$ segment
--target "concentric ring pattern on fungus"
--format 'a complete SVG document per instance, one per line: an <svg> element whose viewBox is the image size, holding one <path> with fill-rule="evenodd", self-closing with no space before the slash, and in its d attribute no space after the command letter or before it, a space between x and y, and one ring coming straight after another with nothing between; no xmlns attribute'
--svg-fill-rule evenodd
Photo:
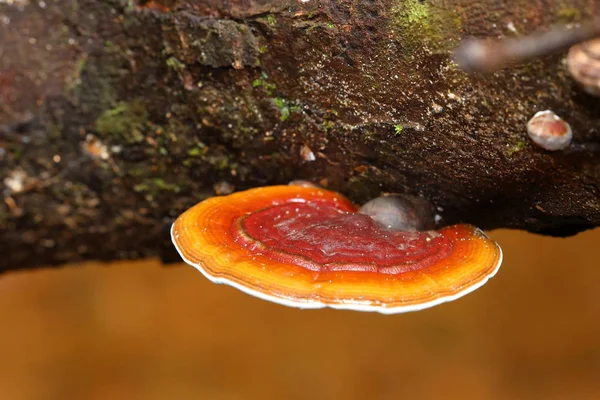
<svg viewBox="0 0 600 400"><path fill-rule="evenodd" d="M270 186L207 199L186 211L173 224L171 232L173 241L182 258L213 282L229 284L249 294L284 305L305 308L329 307L391 314L422 309L458 298L478 288L497 272L502 260L501 248L478 229L469 225L453 225L437 231L405 232L383 229L368 216L356 213L357 207L341 195L324 189L296 186Z"/></svg>

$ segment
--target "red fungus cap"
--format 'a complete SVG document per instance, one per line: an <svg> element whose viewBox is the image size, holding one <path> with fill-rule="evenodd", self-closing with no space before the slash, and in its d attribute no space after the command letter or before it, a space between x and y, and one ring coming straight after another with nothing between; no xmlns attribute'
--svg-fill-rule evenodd
<svg viewBox="0 0 600 400"><path fill-rule="evenodd" d="M414 232L393 231L381 227L369 216L357 213L358 208L341 195L324 189L296 186L270 186L208 199L187 210L173 224L171 232L173 241L182 258L213 282L228 284L254 296L285 305L306 308L328 307L366 311L376 311L387 314L418 310L456 299L478 288L497 272L502 260L501 248L478 229L469 225L455 225L436 231Z"/></svg>

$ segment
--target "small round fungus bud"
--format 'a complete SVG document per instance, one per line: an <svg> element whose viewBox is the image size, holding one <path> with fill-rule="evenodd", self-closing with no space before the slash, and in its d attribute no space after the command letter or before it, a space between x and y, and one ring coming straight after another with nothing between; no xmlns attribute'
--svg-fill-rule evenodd
<svg viewBox="0 0 600 400"><path fill-rule="evenodd" d="M376 198L367 202L360 208L359 213L368 215L381 226L387 229L398 231L423 231L430 230L435 228L435 210L430 202L420 197L405 195L390 195Z"/></svg>
<svg viewBox="0 0 600 400"><path fill-rule="evenodd" d="M543 148L550 151L562 150L566 148L570 145L572 138L572 131L568 123L549 110L536 113L527 123L527 131L529 136L534 143Z"/></svg>
<svg viewBox="0 0 600 400"><path fill-rule="evenodd" d="M293 186L297 186L309 188L320 188L320 186L316 184L306 180L293 180L288 183L288 185Z"/></svg>
<svg viewBox="0 0 600 400"><path fill-rule="evenodd" d="M572 46L569 51L567 57L567 64L569 71L572 76L585 91L596 96L600 96L600 38L591 40Z"/></svg>

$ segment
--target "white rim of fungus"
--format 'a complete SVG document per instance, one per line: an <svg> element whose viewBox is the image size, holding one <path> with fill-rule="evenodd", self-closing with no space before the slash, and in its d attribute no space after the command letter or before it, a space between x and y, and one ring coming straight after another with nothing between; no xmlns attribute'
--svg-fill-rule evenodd
<svg viewBox="0 0 600 400"><path fill-rule="evenodd" d="M354 303L342 304L328 304L316 300L304 302L295 301L274 296L249 288L226 278L219 277L215 277L207 273L200 264L194 263L187 259L183 254L176 243L173 224L170 231L173 244L184 262L193 267L203 274L211 283L228 285L235 288L249 295L271 302L290 307L301 309L316 309L329 308L343 310L348 310L366 312L376 312L387 315L418 311L458 299L474 291L482 286L490 279L496 275L503 261L503 253L501 247L495 242L493 242L499 252L499 256L498 261L492 272L476 283L450 296L441 297L424 303L403 306L387 307L384 305L378 305ZM489 238L480 229L476 228L475 233L484 237Z"/></svg>

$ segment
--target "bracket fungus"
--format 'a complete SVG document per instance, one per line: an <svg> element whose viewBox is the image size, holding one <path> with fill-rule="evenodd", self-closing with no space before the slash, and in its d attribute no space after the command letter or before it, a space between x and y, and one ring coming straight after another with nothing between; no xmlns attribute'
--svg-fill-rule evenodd
<svg viewBox="0 0 600 400"><path fill-rule="evenodd" d="M389 229L377 224L371 216L359 212L357 207L340 194L322 188L292 185L257 188L224 196L210 198L196 205L178 217L171 229L172 240L183 259L215 283L225 283L257 297L285 305L301 308L318 308L327 307L365 311L375 311L388 314L419 310L459 298L481 286L498 271L502 258L501 248L475 227L461 224L428 231L402 231Z"/></svg>

